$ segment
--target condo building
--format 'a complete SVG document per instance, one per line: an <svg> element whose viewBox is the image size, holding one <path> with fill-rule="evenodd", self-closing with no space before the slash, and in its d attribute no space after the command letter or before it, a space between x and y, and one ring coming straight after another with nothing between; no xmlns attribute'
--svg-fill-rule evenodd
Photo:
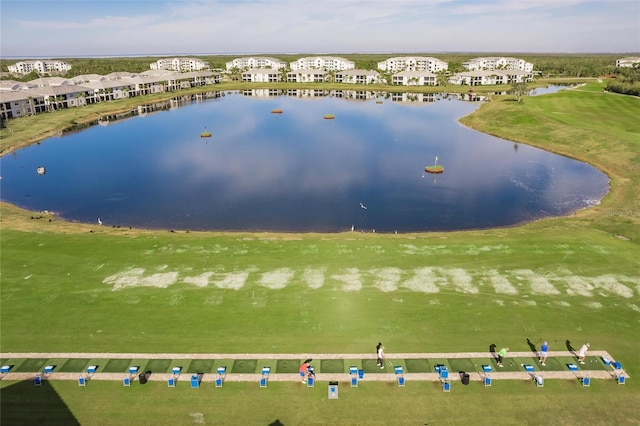
<svg viewBox="0 0 640 426"><path fill-rule="evenodd" d="M181 72L199 71L200 70L209 69L209 64L197 58L179 57L173 58L164 58L150 64L150 70L167 70Z"/></svg>
<svg viewBox="0 0 640 426"><path fill-rule="evenodd" d="M17 74L28 74L35 71L39 74L42 74L56 72L65 72L71 70L71 65L64 61L52 60L30 60L26 61L21 61L9 66L8 67L9 72Z"/></svg>
<svg viewBox="0 0 640 426"><path fill-rule="evenodd" d="M522 59L510 57L478 57L462 63L463 67L471 71L481 71L504 70L519 70L529 72L533 72L533 64Z"/></svg>
<svg viewBox="0 0 640 426"><path fill-rule="evenodd" d="M240 58L236 58L231 61L226 63L226 70L237 69L245 69L268 68L278 70L285 69L287 65L284 61L271 57L242 57Z"/></svg>
<svg viewBox="0 0 640 426"><path fill-rule="evenodd" d="M356 68L354 62L341 57L325 56L315 56L313 57L307 57L301 58L289 64L290 69L294 71L302 69L319 69L327 71L342 71Z"/></svg>
<svg viewBox="0 0 640 426"><path fill-rule="evenodd" d="M433 57L394 57L378 63L377 66L379 70L394 73L402 71L428 71L432 73L436 73L442 71L446 71L448 68L448 63Z"/></svg>

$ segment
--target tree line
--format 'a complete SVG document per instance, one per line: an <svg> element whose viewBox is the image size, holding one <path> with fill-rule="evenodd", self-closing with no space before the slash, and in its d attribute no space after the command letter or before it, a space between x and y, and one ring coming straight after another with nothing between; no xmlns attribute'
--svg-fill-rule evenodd
<svg viewBox="0 0 640 426"><path fill-rule="evenodd" d="M334 54L328 56L339 56L354 61L356 68L377 70L377 63L395 56L430 56L443 60L449 64L449 74L465 70L461 64L470 59L483 56L503 56L520 58L533 63L535 76L548 77L587 77L618 76L619 72L616 68L616 60L625 55L615 54L576 54L474 53L390 53L386 54ZM58 58L71 64L72 69L63 75L67 78L85 74L94 74L105 75L113 72L124 71L135 73L150 70L150 64L162 57L143 56L139 57L95 58ZM200 55L193 56L208 63L211 69L226 69L226 63L241 55ZM2 79L12 79L22 81L28 81L38 77L37 72L21 77L17 77L7 74L8 66L16 62L0 58L0 68L3 72ZM314 55L272 55L267 54L259 56L269 56L280 59L287 63L297 60L301 57ZM621 78L627 83L634 78L624 74L620 74Z"/></svg>

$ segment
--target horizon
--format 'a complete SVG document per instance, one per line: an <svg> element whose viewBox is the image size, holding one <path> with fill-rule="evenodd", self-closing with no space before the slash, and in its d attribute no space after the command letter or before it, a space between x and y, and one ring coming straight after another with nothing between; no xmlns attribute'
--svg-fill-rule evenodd
<svg viewBox="0 0 640 426"><path fill-rule="evenodd" d="M388 52L429 52L452 53L501 52L528 54L583 54L640 52L640 2L633 0L484 0L400 0L393 2L378 0L329 0L319 3L308 0L128 0L64 0L55 2L43 0L2 0L0 54L1 58L56 58L156 56L277 55L304 55L313 52L331 52L335 55L356 54L384 54ZM178 54L141 52L183 52Z"/></svg>
<svg viewBox="0 0 640 426"><path fill-rule="evenodd" d="M461 51L423 52L372 52L319 53L311 52L298 52L276 53L272 52L262 53L235 53L231 52L227 53L134 53L128 54L94 55L90 54L82 55L59 55L53 56L49 55L37 56L0 56L0 60L41 60L80 59L104 59L173 57L197 57L220 56L255 57L270 57L282 55L291 56L301 55L306 56L338 56L361 55L384 55L409 56L458 55L465 55L465 54L481 56L501 56L510 57L519 55L532 56L556 55L585 56L592 55L615 56L640 56L640 52L523 52Z"/></svg>

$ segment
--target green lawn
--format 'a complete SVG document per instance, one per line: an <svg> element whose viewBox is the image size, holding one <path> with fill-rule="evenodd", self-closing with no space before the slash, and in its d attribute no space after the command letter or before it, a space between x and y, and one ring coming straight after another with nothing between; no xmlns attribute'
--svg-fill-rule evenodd
<svg viewBox="0 0 640 426"><path fill-rule="evenodd" d="M362 383L357 389L341 383L339 401L329 401L323 382L309 390L296 383L270 383L267 390L252 383L226 383L222 389L189 389L185 378L174 390L160 382L123 388L121 383L92 382L80 389L75 382L51 382L34 392L33 383L2 382L2 424L44 418L34 407L48 407L47 416L59 424L130 424L132 412L143 423L193 424L202 419L207 423L284 424L391 424L462 423L637 424L640 369L638 329L640 322L640 148L640 100L605 93L594 83L583 90L528 98L522 104L497 96L463 121L471 127L588 161L610 174L611 191L599 206L566 218L549 219L514 228L463 232L398 235L349 233L327 234L190 233L99 228L84 224L28 220L31 214L2 203L0 316L1 352L256 353L371 353L373 358L358 361L367 374L380 374L373 357L376 342L383 342L387 352L486 352L491 344L517 351L530 351L527 341L548 340L552 351L591 342L591 348L606 350L632 375L624 387L611 380L597 380L586 390L576 381L547 380L541 390L528 381L495 381L492 387L454 384L451 394L442 393L438 383L409 383L402 389L393 383ZM177 360L185 373L213 372L220 364L242 372L262 367L253 360L236 360ZM404 360L408 372L431 371L439 361L454 371L472 368L467 360ZM146 360L111 360L98 370L120 372L135 364L153 370ZM271 366L278 372L296 373L299 361L277 360ZM536 362L532 356L504 367L521 371L520 362ZM548 370L563 369L566 360L549 363ZM29 360L17 360L16 369L32 368Z"/></svg>

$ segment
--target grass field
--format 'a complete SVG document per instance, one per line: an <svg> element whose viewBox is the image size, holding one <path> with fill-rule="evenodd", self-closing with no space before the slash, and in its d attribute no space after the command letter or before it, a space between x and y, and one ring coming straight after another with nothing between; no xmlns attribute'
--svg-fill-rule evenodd
<svg viewBox="0 0 640 426"><path fill-rule="evenodd" d="M591 83L577 90L529 98L521 105L507 97L495 97L462 122L470 127L522 143L527 143L592 163L611 176L611 191L599 206L565 218L549 219L514 228L461 232L395 235L350 233L334 234L275 234L175 232L118 229L63 222L2 204L1 214L1 352L298 353L370 353L380 340L389 352L457 352L488 351L489 345L508 346L513 351L528 351L527 338L549 340L552 350L564 350L567 339L576 347L588 341L593 349L606 350L624 365L631 378L624 387L603 379L584 390L576 381L549 380L541 390L521 380L496 382L490 389L478 386L458 386L444 395L437 383L410 383L403 389L392 383L365 383L355 390L341 384L339 401L327 401L326 385L307 390L298 383L275 383L265 390L252 383L230 383L222 389L188 389L185 384L173 390L158 382L124 389L120 383L94 382L82 389L74 382L50 382L35 391L31 382L2 382L2 425L50 420L58 424L127 424L135 417L135 424L270 424L277 420L283 424L457 424L464 423L535 424L638 424L640 292L640 129L640 100L603 93L601 84ZM416 371L431 367L417 360L410 363ZM250 359L239 370L255 368Z"/></svg>

